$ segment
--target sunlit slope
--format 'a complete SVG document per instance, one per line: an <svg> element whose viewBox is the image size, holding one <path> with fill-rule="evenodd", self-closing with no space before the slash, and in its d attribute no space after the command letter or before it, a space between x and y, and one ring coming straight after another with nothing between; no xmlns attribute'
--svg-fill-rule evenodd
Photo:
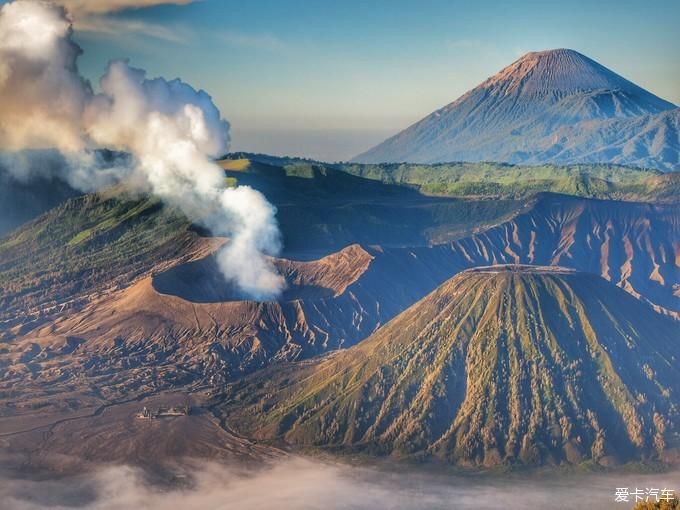
<svg viewBox="0 0 680 510"><path fill-rule="evenodd" d="M389 183L403 184L415 187L425 194L452 196L503 197L523 197L542 192L553 192L591 198L657 202L678 202L680 195L680 173L674 172L663 174L657 171L614 165L601 164L564 166L556 165L541 165L533 166L482 162L472 163L456 162L429 165L404 163L394 164L343 164L342 169L352 174Z"/></svg>
<svg viewBox="0 0 680 510"><path fill-rule="evenodd" d="M503 263L516 263L565 266L581 271L597 274L637 296L667 310L680 313L680 207L676 205L660 205L579 199L567 196L541 195L527 211L493 228L451 243L454 250L473 266Z"/></svg>
<svg viewBox="0 0 680 510"><path fill-rule="evenodd" d="M495 161L526 164L612 163L677 172L679 163L680 108L650 93L582 54L568 48L528 53L453 102L443 107L366 152L356 157L356 161L369 163L392 162L428 163L458 161Z"/></svg>
<svg viewBox="0 0 680 510"><path fill-rule="evenodd" d="M677 440L680 382L680 326L598 277L557 269L512 266L472 270L457 275L355 347L318 360L272 368L256 374L232 387L225 404L226 421L244 434L259 438L280 440L299 446L312 446L406 456L436 456L452 462L469 465L577 463L590 459L605 463L661 456Z"/></svg>
<svg viewBox="0 0 680 510"><path fill-rule="evenodd" d="M294 158L288 158L246 153L232 153L219 162L231 177L238 178L250 174L296 176L311 183L323 176L330 177L326 182L340 185L343 180L336 177L339 171L372 180L377 180L391 186L382 191L399 189L393 185L405 186L429 195L475 198L524 198L543 192L552 192L590 198L653 202L678 202L680 198L680 172L664 173L658 170L604 163L563 165L555 164L512 164L488 162L451 162L431 164L409 163L326 163ZM349 183L363 183L363 189L377 189L361 181L344 180L345 186L339 185L342 190Z"/></svg>
<svg viewBox="0 0 680 510"><path fill-rule="evenodd" d="M203 243L198 235L189 230L190 223L179 213L152 199L137 199L111 192L83 196L68 201L24 226L0 241L0 319L18 319L31 309L46 312L54 305L67 306L65 302L75 305L74 299L85 294L125 286L138 276L172 261L188 258Z"/></svg>

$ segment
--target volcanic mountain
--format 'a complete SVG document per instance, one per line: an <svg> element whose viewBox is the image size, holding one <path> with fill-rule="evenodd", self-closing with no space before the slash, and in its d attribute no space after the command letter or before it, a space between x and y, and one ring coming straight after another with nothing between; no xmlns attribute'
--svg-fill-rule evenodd
<svg viewBox="0 0 680 510"><path fill-rule="evenodd" d="M310 358L355 345L459 272L477 266L516 264L563 266L596 274L617 286L604 303L650 322L640 331L661 331L656 324L669 324L663 314L680 318L680 248L677 244L680 206L590 199L547 193L525 198L460 198L423 196L413 189L353 176L315 162L236 159L222 161L229 178L262 191L276 206L286 248L283 258L272 260L287 281L287 291L275 302L244 301L219 275L213 253L229 240L209 237L177 211L149 197L130 196L118 188L72 198L0 240L0 447L37 460L36 452L79 455L120 462L132 457L159 458L177 451L175 437L198 437L199 452L231 451L248 456L252 447L218 427L210 398L241 377L267 367ZM195 401L193 416L148 427L133 416L145 405L186 405L186 397ZM628 199L638 199L640 190L659 196L642 178L629 181L636 190ZM102 446L113 442L122 446L114 452ZM646 315L650 304L662 314ZM604 191L614 184L602 180Z"/></svg>
<svg viewBox="0 0 680 510"><path fill-rule="evenodd" d="M552 163L561 164L606 162L654 168L665 171L677 169L680 162L680 110L675 105L652 94L578 52L565 49L529 53L456 100L375 147L356 157L355 161L368 163L399 162L493 161L532 164Z"/></svg>
<svg viewBox="0 0 680 510"><path fill-rule="evenodd" d="M649 204L585 199L547 193L525 200L468 200L428 197L327 169L325 174L298 166L288 169L257 167L257 173L233 172L243 182L265 191L277 207L288 254L274 262L289 285L277 302L247 302L225 283L217 269L214 252L227 240L203 237L180 213L147 198L121 196L111 191L75 198L21 228L0 242L0 367L0 394L18 390L40 396L91 376L105 389L106 398L127 399L143 391L173 388L180 384L221 384L276 362L304 359L356 344L460 271L473 267L507 263L564 266L598 275L666 315L680 318L680 247L677 242L680 225L680 206L673 204ZM336 201L321 191L333 188Z"/></svg>
<svg viewBox="0 0 680 510"><path fill-rule="evenodd" d="M603 464L660 456L677 445L680 406L679 325L597 276L554 267L509 265L477 268L458 274L356 346L320 359L272 367L231 386L223 409L228 424L247 436L297 445L405 456L433 456L464 465L579 463L591 459Z"/></svg>

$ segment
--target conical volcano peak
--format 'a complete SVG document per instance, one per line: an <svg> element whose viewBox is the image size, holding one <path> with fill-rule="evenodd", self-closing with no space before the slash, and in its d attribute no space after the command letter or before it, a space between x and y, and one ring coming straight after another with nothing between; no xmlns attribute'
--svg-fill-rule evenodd
<svg viewBox="0 0 680 510"><path fill-rule="evenodd" d="M360 343L342 352L313 361L270 368L232 386L224 411L234 429L268 440L280 440L295 445L365 451L418 458L434 457L469 466L571 464L594 461L605 465L661 456L676 439L672 427L680 417L680 372L673 360L680 358L676 323L602 278L557 267L504 265L479 268L456 275Z"/></svg>
<svg viewBox="0 0 680 510"><path fill-rule="evenodd" d="M680 111L675 105L654 95L579 52L569 49L557 49L528 53L455 100L354 159L363 163L407 162L412 163L439 163L457 161L492 161L519 164L544 164L611 163L675 171L678 165L678 127Z"/></svg>
<svg viewBox="0 0 680 510"><path fill-rule="evenodd" d="M539 94L552 93L570 94L578 92L603 89L612 90L622 90L630 92L643 91L634 84L579 52L569 49L556 49L528 53L523 56L505 68L482 84L485 88L500 87L505 94L511 93L531 96Z"/></svg>

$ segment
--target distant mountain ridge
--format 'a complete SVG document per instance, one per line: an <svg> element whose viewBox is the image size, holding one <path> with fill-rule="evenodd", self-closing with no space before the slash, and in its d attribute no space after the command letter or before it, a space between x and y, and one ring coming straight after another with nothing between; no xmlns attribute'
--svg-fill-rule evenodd
<svg viewBox="0 0 680 510"><path fill-rule="evenodd" d="M529 164L617 163L670 171L677 169L680 159L680 108L654 95L587 57L573 50L559 49L529 53L456 100L354 159L366 163L397 162L431 163L455 161L493 161Z"/></svg>

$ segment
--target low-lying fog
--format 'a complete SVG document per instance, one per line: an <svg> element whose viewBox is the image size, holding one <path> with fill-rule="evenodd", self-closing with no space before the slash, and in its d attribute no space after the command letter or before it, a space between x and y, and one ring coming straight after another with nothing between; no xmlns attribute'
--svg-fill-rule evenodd
<svg viewBox="0 0 680 510"><path fill-rule="evenodd" d="M301 459L290 459L256 470L206 463L187 468L190 478L178 477L179 483L171 487L166 484L150 483L148 474L130 467L103 467L85 476L40 481L6 477L0 480L0 506L5 510L69 509L100 510L140 509L158 510L224 510L229 509L248 510L263 509L290 510L313 509L453 509L538 508L564 509L583 508L612 508L631 509L633 503L614 503L616 487L641 488L680 489L680 474L607 474L535 476L508 475L502 476L454 476L415 470L399 472L350 467Z"/></svg>

